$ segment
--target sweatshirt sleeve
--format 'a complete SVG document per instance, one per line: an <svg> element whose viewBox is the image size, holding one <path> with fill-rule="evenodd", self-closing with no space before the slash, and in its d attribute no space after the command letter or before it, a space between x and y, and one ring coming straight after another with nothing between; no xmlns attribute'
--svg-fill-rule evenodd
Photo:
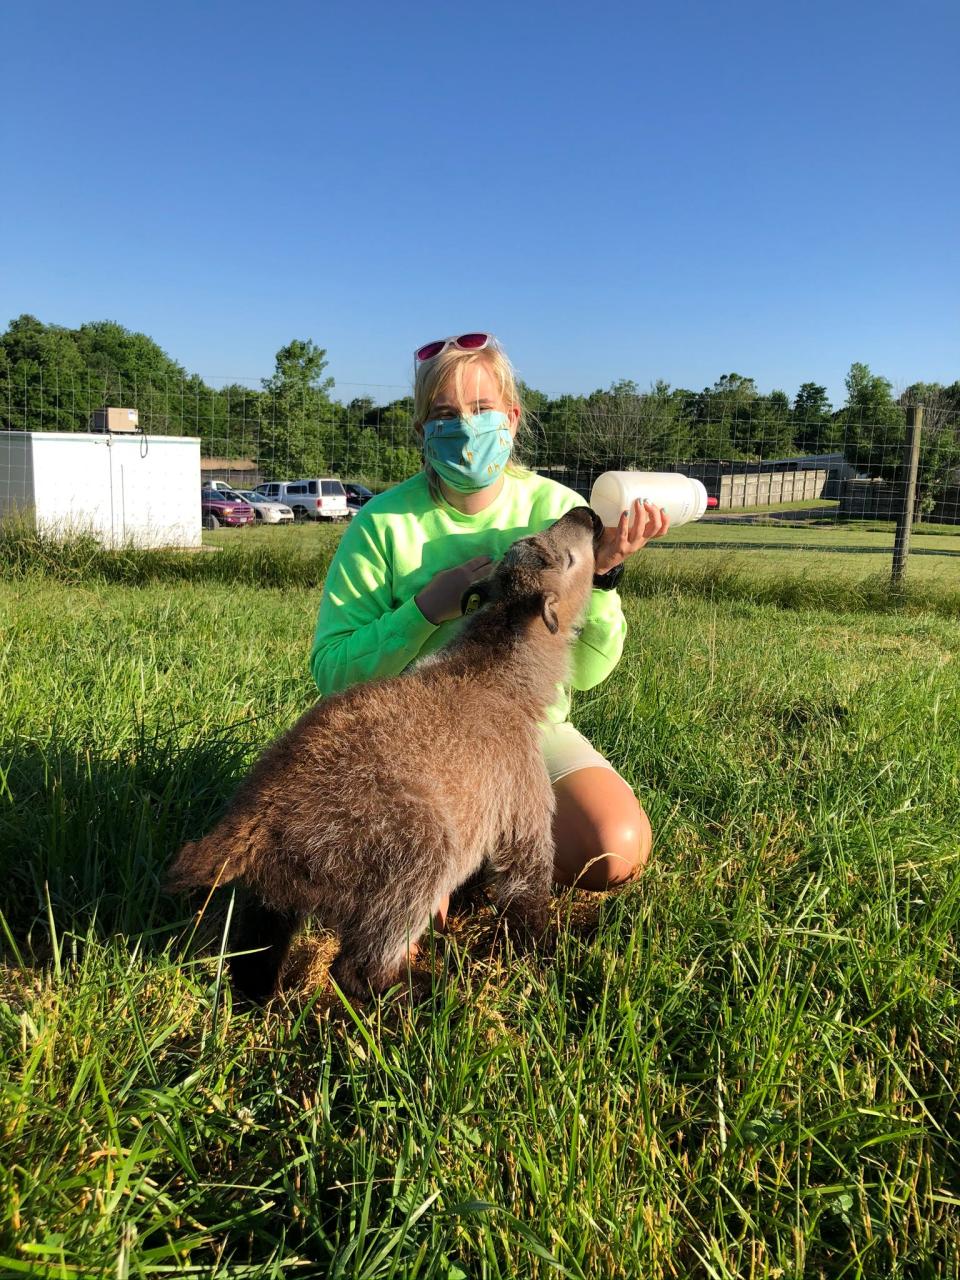
<svg viewBox="0 0 960 1280"><path fill-rule="evenodd" d="M614 590L603 591L594 589L571 655L571 684L574 690L586 691L604 681L620 660L625 642L627 627L619 594ZM564 486L551 484L545 491L548 506L538 514L537 527L544 527L573 507L587 505L582 496Z"/></svg>
<svg viewBox="0 0 960 1280"><path fill-rule="evenodd" d="M416 656L436 627L423 616L413 598L396 606L391 594L389 562L375 535L376 529L360 515L355 516L340 542L325 580L310 658L310 668L321 695L335 693L357 683L400 673Z"/></svg>
<svg viewBox="0 0 960 1280"><path fill-rule="evenodd" d="M571 671L571 684L575 690L588 690L604 680L617 664L622 654L627 628L620 599L616 591L594 590L572 652Z"/></svg>

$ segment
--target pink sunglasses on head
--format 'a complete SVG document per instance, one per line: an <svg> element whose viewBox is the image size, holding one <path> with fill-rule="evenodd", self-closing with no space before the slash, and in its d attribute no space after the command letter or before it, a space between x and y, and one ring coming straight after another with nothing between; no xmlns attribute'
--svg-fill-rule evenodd
<svg viewBox="0 0 960 1280"><path fill-rule="evenodd" d="M494 335L481 332L474 332L430 342L417 349L415 353L415 361L420 362L432 359L440 354L451 346L464 350L473 351L482 350L495 341Z"/></svg>

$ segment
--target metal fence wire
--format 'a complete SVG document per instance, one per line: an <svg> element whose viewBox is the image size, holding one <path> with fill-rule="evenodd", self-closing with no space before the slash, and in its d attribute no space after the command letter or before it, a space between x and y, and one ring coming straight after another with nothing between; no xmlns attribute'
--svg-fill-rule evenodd
<svg viewBox="0 0 960 1280"><path fill-rule="evenodd" d="M882 413L789 401L780 393L758 396L749 381L730 376L709 393L676 393L661 383L642 393L630 382L586 397L529 395L517 448L520 462L589 496L594 479L605 470L677 471L701 479L714 503L701 527L728 526L723 545L751 544L760 528L790 530L791 546L820 545L843 546L837 531L865 529L888 533L895 546L894 580L902 576L911 532L960 534L960 410L941 395L921 404L908 394L883 406ZM349 398L333 400L328 389L301 384L254 387L238 383L213 388L200 376L139 382L107 373L100 377L36 367L0 370L0 430L16 432L82 432L115 429L121 423L107 411L122 411L123 421L146 436L187 436L201 439L201 478L247 488L271 481L334 475L379 489L408 477L421 466L408 387L348 386Z"/></svg>

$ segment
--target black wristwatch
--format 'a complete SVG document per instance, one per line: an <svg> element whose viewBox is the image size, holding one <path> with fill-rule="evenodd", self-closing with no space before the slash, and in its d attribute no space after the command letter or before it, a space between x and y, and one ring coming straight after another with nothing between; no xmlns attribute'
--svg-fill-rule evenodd
<svg viewBox="0 0 960 1280"><path fill-rule="evenodd" d="M593 578L593 585L594 589L606 590L612 590L616 588L623 576L625 569L624 563L621 562L606 573L601 575L596 573Z"/></svg>

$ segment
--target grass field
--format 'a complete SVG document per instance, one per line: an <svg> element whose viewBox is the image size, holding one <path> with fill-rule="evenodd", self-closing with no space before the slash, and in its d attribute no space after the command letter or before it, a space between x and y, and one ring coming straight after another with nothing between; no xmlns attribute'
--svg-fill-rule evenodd
<svg viewBox="0 0 960 1280"><path fill-rule="evenodd" d="M322 980L329 942L310 936L294 955L284 994L265 1014L234 1005L222 965L230 897L215 897L198 917L160 891L161 870L181 842L207 828L254 754L312 699L305 661L333 531L292 529L212 536L225 550L187 557L106 556L91 549L0 548L8 576L0 585L0 854L5 882L0 1014L0 1274L57 1276L579 1277L960 1276L960 976L956 947L960 920L960 581L923 583L915 593L888 599L857 556L817 552L837 567L828 581L819 560L800 550L659 549L636 558L623 591L631 631L624 659L605 685L579 698L575 719L642 795L657 835L653 862L640 883L615 895L558 897L553 939L540 955L514 955L485 907L461 915L406 988L359 1009L344 1008Z"/></svg>
<svg viewBox="0 0 960 1280"><path fill-rule="evenodd" d="M848 608L867 602L874 607L887 607L892 555L892 531L889 525L857 524L792 527L702 522L677 528L664 542L652 545L649 553L637 566L633 589L645 593L681 588L707 594L784 604ZM951 533L913 533L906 579L907 598L922 606L960 617L960 533L950 526ZM232 556L245 549L325 563L342 529L328 526L292 526L204 533L204 546Z"/></svg>
<svg viewBox="0 0 960 1280"><path fill-rule="evenodd" d="M680 527L668 537L672 544L704 546L745 544L749 547L777 546L802 547L840 553L851 551L872 553L884 558L888 565L892 555L893 535L891 530L863 524L838 525L832 522L824 525L768 523L740 524L703 521ZM946 558L960 557L960 533L952 526L950 532L913 532L909 550L935 553Z"/></svg>

